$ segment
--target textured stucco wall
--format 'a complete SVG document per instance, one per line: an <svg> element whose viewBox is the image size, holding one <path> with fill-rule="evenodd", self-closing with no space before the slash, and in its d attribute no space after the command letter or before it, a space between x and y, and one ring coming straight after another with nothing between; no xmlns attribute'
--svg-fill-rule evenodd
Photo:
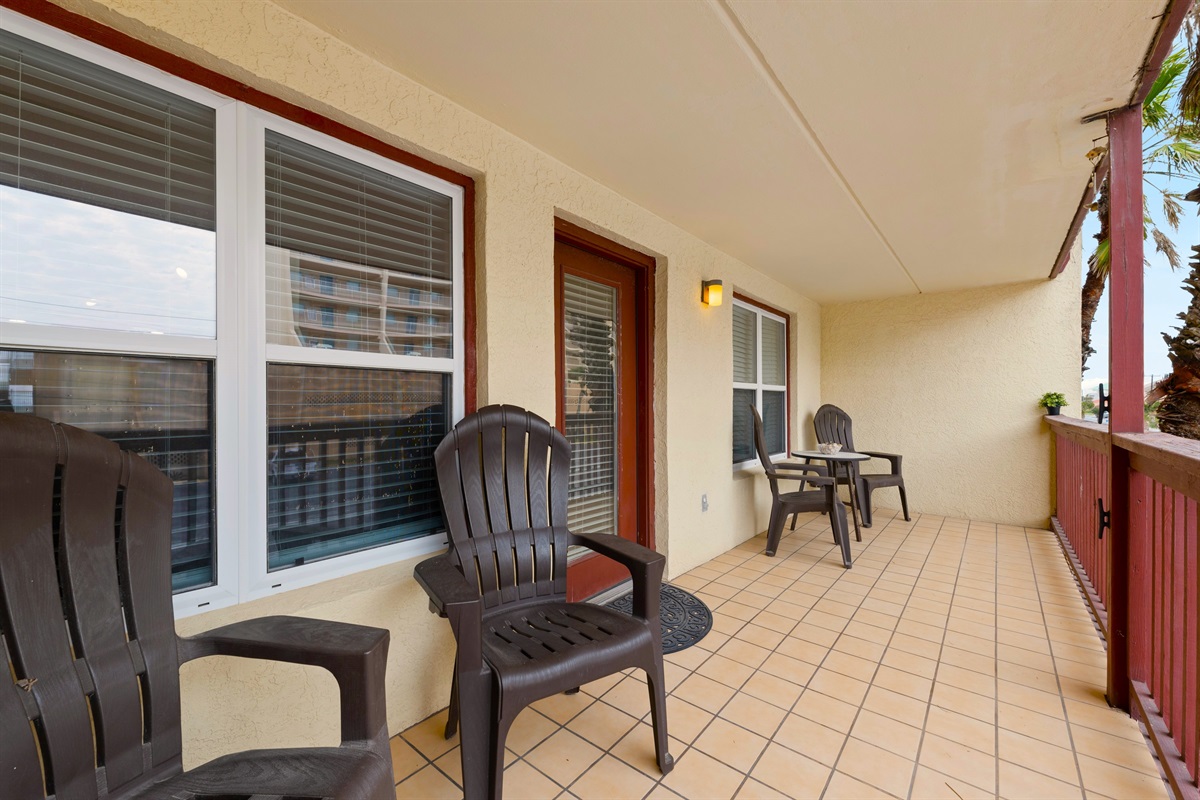
<svg viewBox="0 0 1200 800"><path fill-rule="evenodd" d="M823 307L822 312L822 400L843 407L853 418L855 445L860 448L901 454L911 510L1020 525L1046 525L1052 510L1051 436L1036 402L1046 391L1062 391L1076 410L1080 405L1079 246L1059 279L980 289ZM897 490L884 488L875 493L876 504L899 508Z"/></svg>
<svg viewBox="0 0 1200 800"><path fill-rule="evenodd" d="M820 381L820 312L816 305L455 104L382 65L269 2L242 0L60 0L61 5L208 67L478 178L479 401L521 404L554 419L553 217L557 214L660 258L656 281L655 402L656 440L655 491L658 548L669 555L669 574L676 575L732 547L765 527L765 488L762 477L733 475L730 463L732 386L730 304L708 310L699 304L700 280L719 278L729 287L768 301L792 315L796 417L807 421L817 406ZM388 677L389 724L395 732L433 712L446 702L451 661L449 626L429 614L408 562L181 621L183 634L266 613L294 613L388 627L394 635ZM315 670L211 658L184 668L185 758L190 765L244 747L327 742L336 736L336 696L331 678ZM711 510L701 514L700 494L708 492Z"/></svg>

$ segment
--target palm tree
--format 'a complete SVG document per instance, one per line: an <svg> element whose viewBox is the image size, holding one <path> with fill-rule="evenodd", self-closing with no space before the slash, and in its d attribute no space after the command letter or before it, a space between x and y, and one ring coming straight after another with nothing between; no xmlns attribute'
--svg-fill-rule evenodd
<svg viewBox="0 0 1200 800"><path fill-rule="evenodd" d="M1149 198L1156 193L1161 199L1163 217L1170 229L1177 232L1181 212L1180 195L1159 185L1162 180L1180 177L1200 179L1200 125L1196 120L1184 117L1172 103L1185 81L1192 78L1187 69L1195 63L1186 48L1180 48L1168 56L1143 105L1143 172L1147 207L1144 216L1144 236L1154 242L1156 251L1164 254L1172 270L1181 267L1181 259L1172 241L1157 225L1149 212ZM1091 329L1095 314L1109 274L1110 250L1108 219L1108 184L1106 179L1100 186L1095 207L1099 214L1101 228L1096 237L1098 244L1088 263L1088 271L1082 290L1082 367L1086 372L1088 359L1094 352L1091 343Z"/></svg>

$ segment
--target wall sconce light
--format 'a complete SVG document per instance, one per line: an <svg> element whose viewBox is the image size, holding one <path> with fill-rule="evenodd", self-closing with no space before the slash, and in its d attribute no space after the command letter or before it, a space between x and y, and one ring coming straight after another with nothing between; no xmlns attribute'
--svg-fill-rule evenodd
<svg viewBox="0 0 1200 800"><path fill-rule="evenodd" d="M723 284L721 280L702 281L701 301L704 305L712 307L721 305L723 298Z"/></svg>

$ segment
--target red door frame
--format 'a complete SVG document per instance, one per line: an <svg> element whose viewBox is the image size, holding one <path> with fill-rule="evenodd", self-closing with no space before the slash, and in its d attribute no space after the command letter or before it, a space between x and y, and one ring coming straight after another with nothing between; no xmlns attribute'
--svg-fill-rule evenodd
<svg viewBox="0 0 1200 800"><path fill-rule="evenodd" d="M656 262L653 257L612 241L572 223L555 218L555 240L630 269L634 275L634 322L636 333L636 345L633 357L637 388L634 405L636 433L635 460L637 472L637 486L635 511L637 542L651 548L655 548L654 501L653 357L654 325L654 282ZM595 554L584 557L590 562L603 559L606 565L590 564L588 569L573 575L568 584L568 600L575 601L589 597L625 578L627 570L616 563ZM556 355L556 396L560 396L565 374L561 332L563 321L561 271L556 261L555 271ZM560 430L564 430L565 410L559 402L556 423Z"/></svg>

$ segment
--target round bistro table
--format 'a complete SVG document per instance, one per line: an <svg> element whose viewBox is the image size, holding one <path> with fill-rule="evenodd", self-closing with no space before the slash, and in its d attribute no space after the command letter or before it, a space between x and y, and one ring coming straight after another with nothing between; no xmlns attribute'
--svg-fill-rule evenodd
<svg viewBox="0 0 1200 800"><path fill-rule="evenodd" d="M856 541L862 541L859 520L859 502L853 476L853 463L870 460L870 456L861 453L841 451L831 454L826 454L816 450L791 451L791 457L807 459L805 461L820 460L825 461L834 480L834 489L835 493L838 477L838 465L845 465L845 470L850 496L851 519L853 518ZM848 542L843 549L843 553L849 553ZM850 566L847 556L846 567Z"/></svg>

